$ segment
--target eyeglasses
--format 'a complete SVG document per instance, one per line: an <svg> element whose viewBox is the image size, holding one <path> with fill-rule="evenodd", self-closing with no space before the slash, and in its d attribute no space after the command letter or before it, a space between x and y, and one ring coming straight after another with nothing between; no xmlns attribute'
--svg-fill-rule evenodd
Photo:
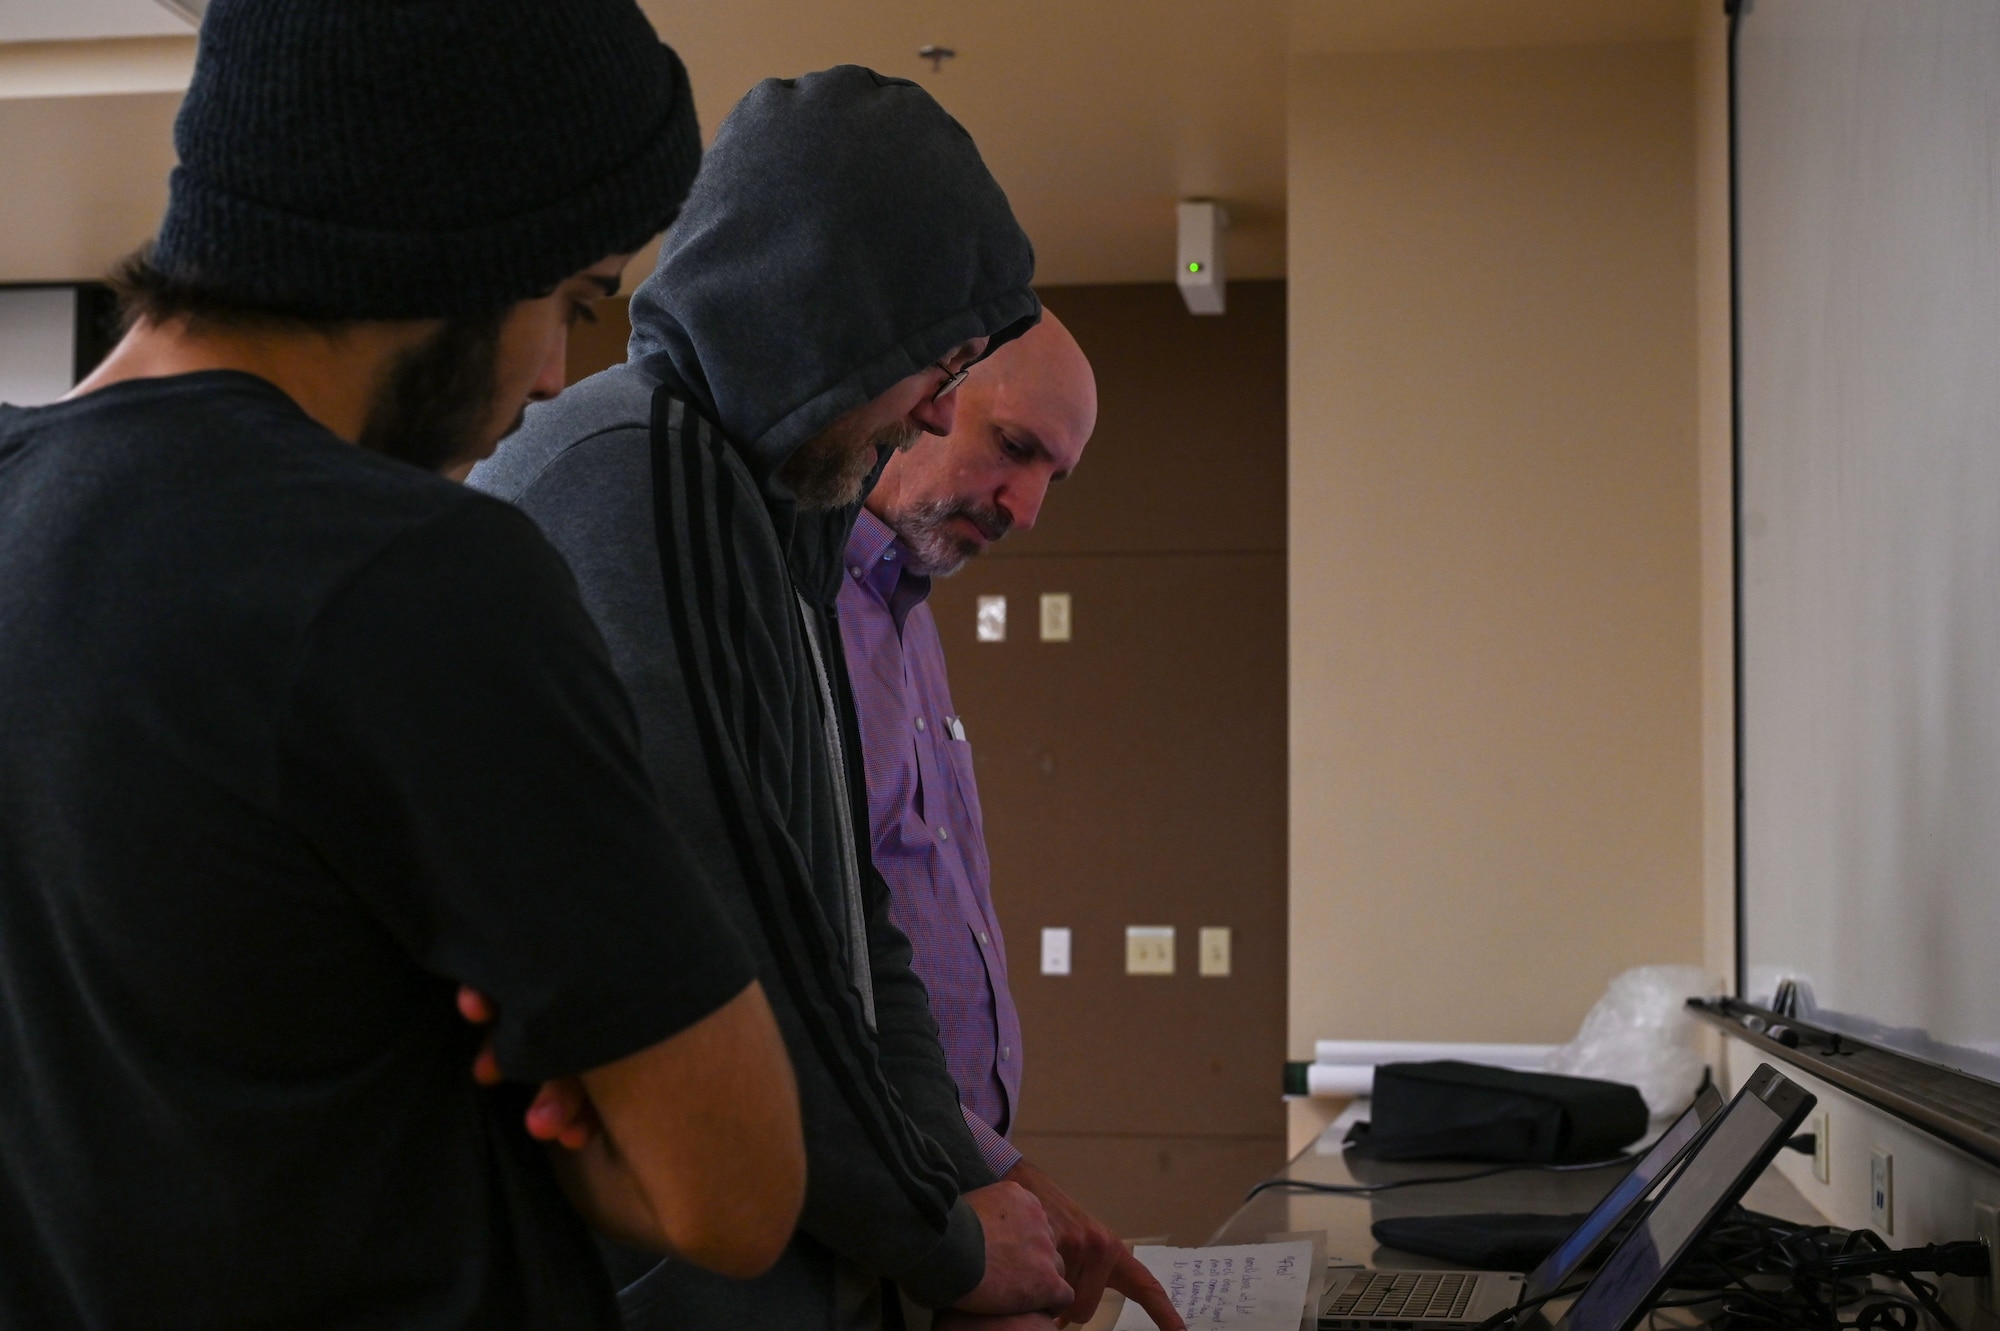
<svg viewBox="0 0 2000 1331"><path fill-rule="evenodd" d="M933 363L933 367L944 373L946 377L932 396L931 401L938 401L954 391L969 376L971 364L955 372L951 371L943 359Z"/></svg>

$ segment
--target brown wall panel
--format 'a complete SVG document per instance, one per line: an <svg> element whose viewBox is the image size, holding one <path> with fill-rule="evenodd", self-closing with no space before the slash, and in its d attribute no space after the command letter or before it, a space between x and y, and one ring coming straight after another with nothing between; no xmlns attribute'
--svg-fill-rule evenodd
<svg viewBox="0 0 2000 1331"><path fill-rule="evenodd" d="M627 342L630 335L629 296L617 296L594 301L595 322L579 322L570 329L566 353L566 382L571 384L625 360Z"/></svg>
<svg viewBox="0 0 2000 1331"><path fill-rule="evenodd" d="M1039 529L1014 535L992 551L992 559L1062 553L1157 553L1202 550L1284 550L1286 500L1285 283L1266 281L1230 283L1225 316L1189 316L1176 289L1168 284L1050 288L1039 293L1083 345L1097 373L1100 397L1099 424L1083 463L1072 477L1054 488Z"/></svg>
<svg viewBox="0 0 2000 1331"><path fill-rule="evenodd" d="M1283 556L1256 554L987 559L938 584L931 597L951 666L954 699L968 727L1025 1046L1022 1130L1241 1134L1278 1132L1285 978L1285 844ZM1175 925L1177 973L1160 977L1123 974L1125 925ZM1205 924L1233 929L1233 975L1214 979L1196 975L1195 932ZM1073 929L1073 973L1065 978L1039 975L1039 930L1046 925ZM1072 595L1073 641L1039 642L1036 610L1043 591ZM976 597L1007 595L1011 629L1005 643L975 642Z"/></svg>
<svg viewBox="0 0 2000 1331"><path fill-rule="evenodd" d="M1252 1184L1275 1173L1284 1162L1283 1139L1275 1137L1238 1138L1018 1133L1017 1144L1064 1184L1079 1201L1122 1237L1162 1239L1180 1245L1200 1245L1233 1213Z"/></svg>
<svg viewBox="0 0 2000 1331"><path fill-rule="evenodd" d="M1091 356L1100 387L1099 425L1077 473L1052 491L1036 531L1017 533L932 592L958 703L970 733L1025 1048L1018 1142L1121 1233L1200 1242L1284 1156L1279 1087L1286 977L1285 291L1282 283L1232 283L1225 317L1190 317L1171 285L1047 289L1041 293ZM1170 978L1124 975L1124 928L1131 924L1175 926L1178 969ZM1196 974L1197 930L1218 924L1232 928L1233 975L1207 979ZM1010 637L997 645L975 641L975 598L990 593L1009 597ZM1072 596L1073 640L1040 642L1037 602L1044 591ZM1072 975L1039 975L1041 927L1073 930Z"/></svg>

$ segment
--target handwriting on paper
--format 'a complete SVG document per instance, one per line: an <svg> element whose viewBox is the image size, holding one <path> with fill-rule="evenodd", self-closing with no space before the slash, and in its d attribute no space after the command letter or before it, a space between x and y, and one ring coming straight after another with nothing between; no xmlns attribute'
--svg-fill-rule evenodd
<svg viewBox="0 0 2000 1331"><path fill-rule="evenodd" d="M1191 1248L1140 1246L1133 1252L1163 1286L1172 1304L1191 1327L1228 1327L1243 1331L1298 1331L1310 1286L1312 1245L1303 1241L1281 1243ZM1136 1304L1128 1303L1114 1331L1149 1331L1155 1324Z"/></svg>

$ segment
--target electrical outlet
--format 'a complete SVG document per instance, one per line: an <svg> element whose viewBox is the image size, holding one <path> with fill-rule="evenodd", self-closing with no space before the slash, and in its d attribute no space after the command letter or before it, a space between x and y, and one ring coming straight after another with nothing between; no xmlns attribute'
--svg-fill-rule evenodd
<svg viewBox="0 0 2000 1331"><path fill-rule="evenodd" d="M1829 1114L1823 1109L1814 1113L1807 1121L1807 1129L1814 1137L1813 1174L1820 1184L1830 1184Z"/></svg>
<svg viewBox="0 0 2000 1331"><path fill-rule="evenodd" d="M1126 930L1126 973L1130 975L1173 975L1175 966L1175 939L1173 926L1128 926Z"/></svg>
<svg viewBox="0 0 2000 1331"><path fill-rule="evenodd" d="M1227 927L1203 927L1199 930L1198 973L1206 977L1228 977L1231 973L1231 930Z"/></svg>
<svg viewBox="0 0 2000 1331"><path fill-rule="evenodd" d="M1974 1235L1986 1245L1989 1268L1988 1275L1977 1282L1978 1298L1981 1308L1990 1313L2000 1314L2000 1204L1981 1202L1974 1205Z"/></svg>
<svg viewBox="0 0 2000 1331"><path fill-rule="evenodd" d="M1870 1227L1883 1237L1894 1235L1893 1159L1891 1153L1881 1148L1875 1148L1871 1150L1869 1203L1870 1211Z"/></svg>
<svg viewBox="0 0 2000 1331"><path fill-rule="evenodd" d="M1072 937L1071 930L1066 927L1044 927L1041 932L1041 975L1066 976L1071 974L1071 951Z"/></svg>

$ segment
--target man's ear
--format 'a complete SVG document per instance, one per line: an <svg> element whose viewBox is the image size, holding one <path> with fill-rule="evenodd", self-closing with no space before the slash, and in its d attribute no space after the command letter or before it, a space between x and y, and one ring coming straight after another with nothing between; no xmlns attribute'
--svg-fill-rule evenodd
<svg viewBox="0 0 2000 1331"><path fill-rule="evenodd" d="M955 424L956 402L956 392L941 397L931 396L922 401L912 411L909 418L926 433L941 436L949 436Z"/></svg>

